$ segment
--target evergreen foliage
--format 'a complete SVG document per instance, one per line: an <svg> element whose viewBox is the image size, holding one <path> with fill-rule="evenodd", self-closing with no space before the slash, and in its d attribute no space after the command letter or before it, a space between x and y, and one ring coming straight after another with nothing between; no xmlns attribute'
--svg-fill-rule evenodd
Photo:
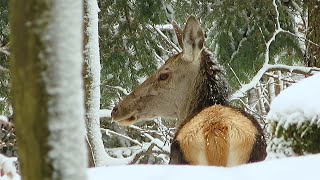
<svg viewBox="0 0 320 180"><path fill-rule="evenodd" d="M287 126L286 123L282 123L275 121L270 122L271 129L271 139L282 139L282 141L277 141L271 140L269 145L271 151L279 154L283 154L286 156L300 155L313 154L320 153L320 145L319 147L320 139L320 129L317 121L305 120L307 121L295 123L290 123Z"/></svg>
<svg viewBox="0 0 320 180"><path fill-rule="evenodd" d="M8 12L8 0L0 0L0 48L6 45L9 41L9 33ZM9 76L8 72L5 72L0 70L0 114L5 114L9 115ZM6 68L8 68L9 60L9 56L5 54L0 52L0 66Z"/></svg>
<svg viewBox="0 0 320 180"><path fill-rule="evenodd" d="M155 25L164 22L165 16L160 0L150 1L146 0L138 1L100 1L100 7L101 11L99 15L100 19L100 31L102 74L101 79L102 83L101 88L103 96L102 99L102 106L107 107L116 98L124 95L117 89L112 86L119 86L130 91L139 83L139 79L150 75L156 68L158 63L155 59L155 53L161 56L164 51L160 48L159 39L154 33L154 29L148 29L148 25Z"/></svg>

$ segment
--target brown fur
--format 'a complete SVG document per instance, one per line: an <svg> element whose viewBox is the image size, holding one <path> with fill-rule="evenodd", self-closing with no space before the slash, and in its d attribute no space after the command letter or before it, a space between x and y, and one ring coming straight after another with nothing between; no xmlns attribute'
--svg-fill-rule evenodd
<svg viewBox="0 0 320 180"><path fill-rule="evenodd" d="M247 163L249 159L255 141L255 137L258 132L256 128L253 124L250 119L249 119L236 109L229 107L219 105L215 105L205 109L191 119L185 124L181 126L174 140L179 142L185 161L190 164L224 166L232 166ZM205 151L205 155L204 159L207 159L207 163L199 161L199 152Z"/></svg>

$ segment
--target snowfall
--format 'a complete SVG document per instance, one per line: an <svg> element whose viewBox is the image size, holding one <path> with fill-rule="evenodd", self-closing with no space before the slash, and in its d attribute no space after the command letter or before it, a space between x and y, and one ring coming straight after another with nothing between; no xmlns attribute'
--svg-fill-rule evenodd
<svg viewBox="0 0 320 180"><path fill-rule="evenodd" d="M282 179L299 180L303 179L307 180L320 179L320 153L314 155L310 155L298 157L293 157L278 159L269 159L262 162L243 165L231 168L200 166L189 166L185 165L181 166L165 165L125 165L91 168L87 170L88 180L105 180L103 179L132 180L178 180L176 179L193 180L199 178L204 179L235 180L241 180L254 179L265 180ZM298 83L294 84L279 94L272 103L267 119L278 119L282 122L285 118L290 121L300 121L305 117L315 119L319 122L320 112L320 73L302 80ZM19 174L18 176L12 163L15 159L0 156L0 167L2 176L0 180L9 179L20 179Z"/></svg>

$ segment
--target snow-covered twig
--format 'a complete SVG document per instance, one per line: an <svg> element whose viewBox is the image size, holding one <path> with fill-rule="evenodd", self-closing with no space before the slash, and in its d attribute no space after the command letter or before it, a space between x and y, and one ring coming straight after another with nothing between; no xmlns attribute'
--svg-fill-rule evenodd
<svg viewBox="0 0 320 180"><path fill-rule="evenodd" d="M242 84L239 78L233 69L230 65L229 63L227 64L229 68L236 78L239 84L241 85Z"/></svg>
<svg viewBox="0 0 320 180"><path fill-rule="evenodd" d="M141 150L139 153L135 154L134 159L133 157L132 161L129 162L129 164L134 164L139 160L141 156L147 154L151 154L152 152L152 150L155 146L155 144L151 143L149 147L146 149Z"/></svg>
<svg viewBox="0 0 320 180"><path fill-rule="evenodd" d="M125 88L118 86L114 86L106 85L106 87L107 87L119 90L120 91L125 95L129 95L129 93Z"/></svg>
<svg viewBox="0 0 320 180"><path fill-rule="evenodd" d="M313 67L293 66L286 65L280 64L274 64L276 65L269 64L265 64L258 72L248 84L241 85L243 86L233 94L230 99L233 100L238 99L244 97L246 92L251 89L255 87L255 86L260 80L267 71L274 71L278 70L283 71L292 72L304 74L310 74L314 71L320 71L320 68Z"/></svg>
<svg viewBox="0 0 320 180"><path fill-rule="evenodd" d="M142 146L142 145L139 141L132 139L132 138L122 134L116 132L108 129L100 128L101 130L105 131L106 134L111 134L116 135L123 138L128 140L140 146L141 148Z"/></svg>
<svg viewBox="0 0 320 180"><path fill-rule="evenodd" d="M313 45L314 45L318 47L320 47L320 45L316 43L314 43L314 42L310 40L305 37L296 35L296 34L291 32L287 30L283 30L282 28L281 32L287 33L291 35L304 40Z"/></svg>
<svg viewBox="0 0 320 180"><path fill-rule="evenodd" d="M277 70L289 72L293 73L308 74L312 74L313 71L320 71L320 68L314 67L295 66L286 65L282 64L277 64L273 65L269 64L266 66L268 71L277 71Z"/></svg>
<svg viewBox="0 0 320 180"><path fill-rule="evenodd" d="M242 48L243 43L244 43L248 40L247 36L249 36L251 32L252 32L254 28L252 27L248 27L248 29L245 33L244 35L243 33L243 37L239 42L237 48L237 50L233 52L230 58L230 62L228 63L232 63L231 62L234 58L240 51L241 46ZM247 20L249 21L248 18Z"/></svg>
<svg viewBox="0 0 320 180"><path fill-rule="evenodd" d="M6 68L0 65L0 71L7 73L9 72L9 69Z"/></svg>
<svg viewBox="0 0 320 180"><path fill-rule="evenodd" d="M111 118L111 110L107 109L100 109L99 113L99 117L102 118Z"/></svg>
<svg viewBox="0 0 320 180"><path fill-rule="evenodd" d="M147 25L147 29L151 30L154 29L164 40L178 52L181 52L181 49L172 42L170 41L168 37L161 32L161 30L153 26L149 25Z"/></svg>
<svg viewBox="0 0 320 180"><path fill-rule="evenodd" d="M155 25L155 28L159 29L161 31L173 31L173 26L170 24L164 24L160 25Z"/></svg>
<svg viewBox="0 0 320 180"><path fill-rule="evenodd" d="M0 125L2 126L6 126L10 128L14 126L13 125L10 121L8 117L3 115L0 115Z"/></svg>
<svg viewBox="0 0 320 180"><path fill-rule="evenodd" d="M276 79L286 82L291 83L295 83L297 82L291 79L288 79L288 77L285 77L277 75L272 73L266 72L265 75L272 78L272 79ZM270 84L276 83L274 82L270 82Z"/></svg>
<svg viewBox="0 0 320 180"><path fill-rule="evenodd" d="M246 103L241 99L238 100L243 104L241 105L245 106L246 110L250 112L250 113L255 115L256 116L257 116L261 119L265 119L265 117L261 114L259 113L255 110L251 108L248 104L249 103ZM265 122L264 121L260 121L259 120L260 124L265 124Z"/></svg>
<svg viewBox="0 0 320 180"><path fill-rule="evenodd" d="M144 132L144 130L140 128L139 127L134 125L131 125L127 127L137 130L141 132L143 136L147 137L148 139L152 141L153 140L155 139L149 134Z"/></svg>
<svg viewBox="0 0 320 180"><path fill-rule="evenodd" d="M247 37L243 37L240 41L237 47L237 50L233 52L230 59L232 60L230 60L231 62L238 53L239 53L240 49L242 46L242 44L248 40Z"/></svg>
<svg viewBox="0 0 320 180"><path fill-rule="evenodd" d="M2 53L9 56L10 54L10 53L7 48L6 46L2 46L4 47L0 47L0 53Z"/></svg>

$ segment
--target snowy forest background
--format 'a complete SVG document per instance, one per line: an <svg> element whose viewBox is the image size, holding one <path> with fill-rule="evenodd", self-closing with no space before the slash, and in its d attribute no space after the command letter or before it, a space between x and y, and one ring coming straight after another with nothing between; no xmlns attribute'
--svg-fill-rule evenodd
<svg viewBox="0 0 320 180"><path fill-rule="evenodd" d="M320 153L320 135L319 118L289 125L281 121L266 118L270 108L270 104L278 94L288 87L306 77L312 76L315 72L320 71L320 2L316 0L267 0L263 1L251 0L244 1L236 0L218 0L214 1L178 0L174 1L160 0L134 0L105 1L99 0L99 37L101 72L100 83L94 85L100 86L100 111L96 112L101 121L100 128L96 129L101 131L103 145L107 153L95 158L98 165L131 164L167 164L171 140L175 131L175 121L166 119L157 119L123 128L110 120L110 111L119 100L130 92L164 62L167 58L180 51L170 23L173 19L182 26L188 16L193 14L199 19L206 34L206 47L217 54L219 61L226 69L229 81L233 89L232 103L245 109L256 117L265 128L268 139L268 158L274 158ZM13 126L15 120L5 123L6 118L10 120L14 112L10 96L11 84L9 65L10 51L8 7L9 0L0 0L0 113L3 123L0 135L1 140L0 153L9 157L17 156L16 136Z"/></svg>

